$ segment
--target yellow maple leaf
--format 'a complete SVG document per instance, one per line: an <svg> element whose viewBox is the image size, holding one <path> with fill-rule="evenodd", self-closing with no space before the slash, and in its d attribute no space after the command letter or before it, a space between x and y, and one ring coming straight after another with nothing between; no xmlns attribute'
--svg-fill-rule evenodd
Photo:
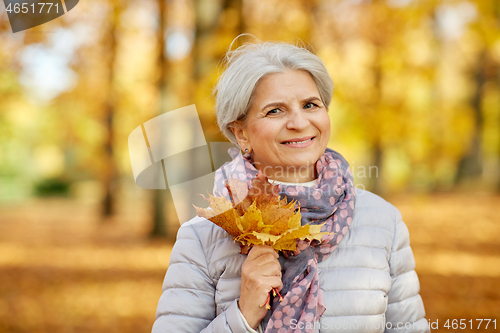
<svg viewBox="0 0 500 333"><path fill-rule="evenodd" d="M277 251L296 251L297 240L319 240L329 232L321 232L321 225L301 225L301 218L300 209L295 209L296 201L288 203L286 197L280 198L278 186L270 183L265 175L259 171L256 177L252 181L250 189L247 184L236 179L229 179L225 185L233 202L222 197L215 197L211 195L206 199L209 203L210 209L195 207L199 216L208 219L228 232L242 247L242 253L247 252L252 245L270 245Z"/></svg>

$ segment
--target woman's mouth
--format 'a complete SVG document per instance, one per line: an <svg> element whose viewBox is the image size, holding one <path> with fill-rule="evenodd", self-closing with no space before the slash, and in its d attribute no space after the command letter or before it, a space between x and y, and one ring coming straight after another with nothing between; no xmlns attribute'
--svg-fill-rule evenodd
<svg viewBox="0 0 500 333"><path fill-rule="evenodd" d="M296 148L301 148L310 146L315 138L316 137L307 137L305 138L296 138L282 142L282 144L289 146L287 147Z"/></svg>

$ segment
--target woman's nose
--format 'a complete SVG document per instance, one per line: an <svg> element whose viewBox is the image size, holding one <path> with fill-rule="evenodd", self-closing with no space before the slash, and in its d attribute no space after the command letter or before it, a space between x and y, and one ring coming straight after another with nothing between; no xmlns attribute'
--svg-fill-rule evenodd
<svg viewBox="0 0 500 333"><path fill-rule="evenodd" d="M289 114L289 118L287 124L287 129L300 130L304 129L308 126L309 126L310 122L307 116L302 109L299 109L295 110L295 109L290 113Z"/></svg>

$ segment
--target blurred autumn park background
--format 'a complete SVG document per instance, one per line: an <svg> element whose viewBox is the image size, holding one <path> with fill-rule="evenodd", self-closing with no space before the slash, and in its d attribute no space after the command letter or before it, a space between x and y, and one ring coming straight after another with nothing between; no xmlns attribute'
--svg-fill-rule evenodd
<svg viewBox="0 0 500 333"><path fill-rule="evenodd" d="M208 142L224 141L216 126L211 90L221 70L220 61L235 37L248 32L263 41L305 42L324 60L336 85L330 112L333 127L330 147L343 153L352 165L357 184L385 197L400 209L409 228L428 320L439 321L440 330L447 319L498 319L500 311L500 49L500 2L496 0L166 0L86 0L62 17L38 27L13 35L4 6L0 4L0 332L150 332L170 251L179 222L168 190L143 190L134 183L126 139L133 129L157 115L195 103ZM253 39L244 36L236 41L237 45Z"/></svg>

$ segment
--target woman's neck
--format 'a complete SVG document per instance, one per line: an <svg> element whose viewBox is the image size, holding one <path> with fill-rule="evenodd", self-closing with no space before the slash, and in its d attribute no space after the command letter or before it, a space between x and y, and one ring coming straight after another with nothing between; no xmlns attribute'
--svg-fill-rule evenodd
<svg viewBox="0 0 500 333"><path fill-rule="evenodd" d="M298 186L311 187L311 188L316 186L317 180L317 179L307 182L298 183L290 182L284 182L271 179L269 179L270 182L279 185L294 186Z"/></svg>
<svg viewBox="0 0 500 333"><path fill-rule="evenodd" d="M293 166L287 167L280 167L265 167L261 169L268 178L268 179L277 181L285 183L305 183L310 182L317 179L316 170L314 166L310 168L304 167L300 167L298 168Z"/></svg>

